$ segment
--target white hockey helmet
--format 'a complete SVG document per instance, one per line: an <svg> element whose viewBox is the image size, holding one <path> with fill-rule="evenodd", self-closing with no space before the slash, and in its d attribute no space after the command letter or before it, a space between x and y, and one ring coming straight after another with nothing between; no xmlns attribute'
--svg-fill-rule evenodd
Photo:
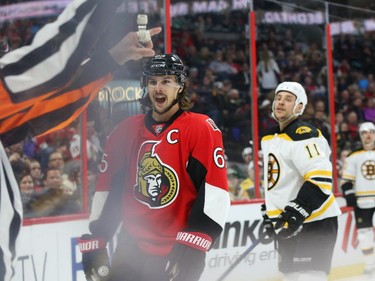
<svg viewBox="0 0 375 281"><path fill-rule="evenodd" d="M360 134L364 131L374 131L375 133L375 125L371 122L365 122L361 124L359 128L359 132Z"/></svg>
<svg viewBox="0 0 375 281"><path fill-rule="evenodd" d="M276 96L278 92L284 91L289 92L296 96L295 106L294 111L295 111L298 104L302 103L303 107L299 113L295 113L296 116L302 115L308 101L307 96L305 90L301 84L297 82L286 81L281 83L277 86L277 87L275 91L275 96ZM274 109L274 104L273 107Z"/></svg>

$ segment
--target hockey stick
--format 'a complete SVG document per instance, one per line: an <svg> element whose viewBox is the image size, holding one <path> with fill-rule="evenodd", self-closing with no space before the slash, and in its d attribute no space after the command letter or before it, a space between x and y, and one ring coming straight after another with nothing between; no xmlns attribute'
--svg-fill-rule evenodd
<svg viewBox="0 0 375 281"><path fill-rule="evenodd" d="M231 264L229 268L221 275L217 281L223 281L226 276L244 259L260 242L260 239L256 239L251 246L237 259L236 260L233 264Z"/></svg>
<svg viewBox="0 0 375 281"><path fill-rule="evenodd" d="M254 241L252 245L232 264L230 266L220 277L217 281L222 281L249 253L260 243L260 239L258 237L258 239ZM264 220L267 221L271 222L267 214L266 213L266 208L265 204L262 204L261 207L261 213ZM273 226L270 229L269 227L270 232L274 232ZM277 234L273 235L275 233L271 233L273 234L269 237L275 237L276 235ZM275 240L275 250L277 246L276 242L276 238ZM272 225L272 223L268 225L272 226Z"/></svg>

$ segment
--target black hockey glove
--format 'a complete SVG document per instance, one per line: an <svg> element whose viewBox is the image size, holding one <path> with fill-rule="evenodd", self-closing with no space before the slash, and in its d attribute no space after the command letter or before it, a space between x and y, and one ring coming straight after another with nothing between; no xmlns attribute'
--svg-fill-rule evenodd
<svg viewBox="0 0 375 281"><path fill-rule="evenodd" d="M179 281L198 281L205 267L205 263L206 251L210 248L212 241L211 237L205 234L197 232L186 232L182 231L177 234L176 242L168 256L168 261L166 265L166 271L169 278L168 280Z"/></svg>
<svg viewBox="0 0 375 281"><path fill-rule="evenodd" d="M357 206L357 202L354 189L353 188L353 183L351 182L347 182L342 185L342 190L348 207L355 207Z"/></svg>
<svg viewBox="0 0 375 281"><path fill-rule="evenodd" d="M276 221L275 228L276 231L281 229L277 234L279 238L283 239L287 239L296 236L302 230L305 219L309 217L312 212L311 208L310 208L305 204L296 198L295 200L289 202L282 213L279 216Z"/></svg>
<svg viewBox="0 0 375 281"><path fill-rule="evenodd" d="M261 207L261 211L263 219L263 226L266 233L269 238L274 238L276 237L276 233L274 227L274 226L271 220L267 214L266 212L266 208L265 204L262 204Z"/></svg>
<svg viewBox="0 0 375 281"><path fill-rule="evenodd" d="M83 234L79 240L79 245L82 255L82 262L83 268L87 281L104 281L108 280L110 271L110 266L108 254L106 247L106 242L104 239L100 239L96 238L89 234Z"/></svg>

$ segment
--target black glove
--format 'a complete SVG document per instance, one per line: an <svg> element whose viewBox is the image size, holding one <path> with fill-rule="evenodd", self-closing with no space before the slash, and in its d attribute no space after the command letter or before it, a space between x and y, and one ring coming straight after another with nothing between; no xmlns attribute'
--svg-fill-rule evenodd
<svg viewBox="0 0 375 281"><path fill-rule="evenodd" d="M176 239L176 242L168 256L168 260L166 266L166 270L169 280L178 281L198 281L204 269L205 265L206 252L211 245L212 239L206 234L195 232L179 232Z"/></svg>
<svg viewBox="0 0 375 281"><path fill-rule="evenodd" d="M282 213L279 216L276 221L275 230L281 229L277 234L279 238L283 239L287 239L295 236L302 230L305 219L309 217L312 211L308 206L296 198L295 200L289 202Z"/></svg>
<svg viewBox="0 0 375 281"><path fill-rule="evenodd" d="M85 234L81 236L78 244L80 248L82 255L82 262L83 268L87 281L105 281L109 279L110 267L109 258L108 253L106 247L106 241L103 239L96 238L89 234Z"/></svg>
<svg viewBox="0 0 375 281"><path fill-rule="evenodd" d="M263 227L266 233L269 238L273 238L276 236L276 232L275 231L274 226L271 220L267 214L266 212L266 208L265 204L262 204L261 207L261 211L263 219Z"/></svg>
<svg viewBox="0 0 375 281"><path fill-rule="evenodd" d="M343 193L348 207L355 207L357 206L357 202L354 189L353 188L353 183L351 182L345 182L342 186Z"/></svg>

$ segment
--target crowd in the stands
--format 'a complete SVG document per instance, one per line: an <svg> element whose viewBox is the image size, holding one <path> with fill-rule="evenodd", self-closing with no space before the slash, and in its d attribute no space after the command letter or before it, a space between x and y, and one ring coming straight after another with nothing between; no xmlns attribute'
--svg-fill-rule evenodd
<svg viewBox="0 0 375 281"><path fill-rule="evenodd" d="M320 129L327 140L331 141L331 134L335 134L337 139L338 162L339 170L344 157L359 146L358 124L365 121L375 121L375 83L373 67L375 60L375 33L352 35L342 34L333 38L334 77L335 93L335 113L330 112L327 84L327 70L326 55L322 40L307 40L299 26L277 26L260 24L257 28L257 58L258 106L259 110L258 121L260 137L269 128L277 123L270 117L274 89L279 82L288 80L300 82L307 91L309 103L302 118L310 122ZM248 13L239 11L217 14L203 14L185 17L173 25L173 51L179 55L187 66L188 77L191 84L191 96L194 102L193 111L204 113L210 116L222 130L228 163L228 183L232 192L232 200L254 198L254 164L252 160L252 113L253 101L251 97L250 57L249 42L245 29ZM82 208L80 127L78 122L65 129L47 136L25 140L21 143L6 149L16 172L23 195L25 208L30 216L41 216L79 212ZM52 18L18 20L0 23L0 50L12 50L30 43L35 33ZM105 114L100 118L93 118L89 121L87 146L89 183L93 186L105 134L100 122L105 120ZM58 197L57 209L49 210L49 202ZM330 114L335 115L335 126L331 129ZM156 44L160 52L163 47L161 38ZM99 112L101 108L97 103L92 105ZM12 3L18 1L6 1Z"/></svg>

